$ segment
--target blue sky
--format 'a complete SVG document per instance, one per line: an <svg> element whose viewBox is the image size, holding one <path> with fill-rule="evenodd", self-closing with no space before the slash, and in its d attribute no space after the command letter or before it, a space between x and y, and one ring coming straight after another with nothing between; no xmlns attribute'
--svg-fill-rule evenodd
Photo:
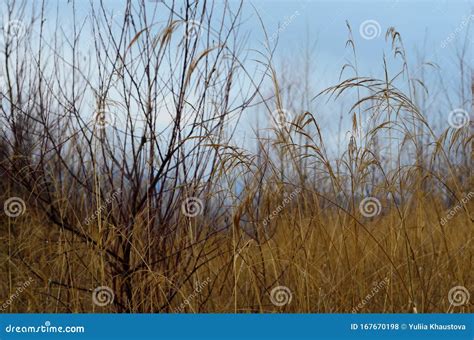
<svg viewBox="0 0 474 340"><path fill-rule="evenodd" d="M417 78L422 76L421 62L435 62L439 67L439 74L425 66L425 80L430 92L426 104L429 108L430 118L441 114L439 126L444 128L442 115L450 111L445 94L437 95L444 91L439 88L439 75L443 77L452 106L466 108L466 103L462 103L458 93L459 83L459 64L456 56L466 38L474 37L474 2L461 0L415 1L366 1L362 0L330 1L253 0L248 2L253 6L246 6L245 16L249 17L248 26L253 27L251 43L257 50L264 39L260 23L254 12L258 12L269 36L273 37L276 32L279 37L275 60L283 59L283 64L300 75L303 68L300 57L307 42L315 43L312 79L311 84L315 94L328 87L338 83L341 68L348 60L352 60L350 50L344 46L348 36L346 21L350 24L358 55L359 75L380 78L384 77L383 56L387 57L388 68L394 74L401 70L400 60L394 60L390 42L385 40L385 33L389 27L394 27L401 34L410 65L410 69ZM336 110L340 111L342 104L327 103L316 107L322 124L328 137L334 136L335 118L331 113ZM377 32L365 40L361 33L361 29L366 21L373 22ZM469 41L466 58L467 65L472 71L473 59L474 41ZM350 128L350 120L346 120L346 130ZM352 77L348 72L342 79Z"/></svg>
<svg viewBox="0 0 474 340"><path fill-rule="evenodd" d="M320 88L334 84L338 79L340 69L345 62L346 49L345 44L348 34L345 22L348 21L352 28L359 58L360 73L367 75L380 75L383 70L381 61L384 53L390 55L390 44L385 41L385 31L393 25L401 34L410 59L415 60L418 54L423 55L425 60L436 61L445 69L451 67L452 59L456 48L470 31L473 36L474 17L468 17L474 13L474 1L460 0L420 0L416 1L404 0L383 0L379 1L355 0L336 1L306 0L245 0L243 16L244 20L242 31L249 33L248 48L262 50L264 42L264 33L259 19L259 15L268 34L279 39L275 60L294 60L302 51L302 47L308 41L316 44L315 53ZM57 3L64 31L69 30L71 19L71 7L66 0L49 0L48 7L50 14L55 15ZM375 21L380 29L376 38L367 40L359 34L360 25L368 20ZM106 7L119 18L124 7L125 0L103 0ZM81 15L86 15L90 8L90 1L76 1L76 8ZM156 6L158 13L166 11L162 3L148 0L150 9ZM442 43L454 32L456 37L443 48ZM236 7L240 1L230 0L231 6ZM215 0L216 7L220 6L224 1ZM467 24L462 25L466 18L471 18ZM279 24L286 26L279 30Z"/></svg>
<svg viewBox="0 0 474 340"><path fill-rule="evenodd" d="M362 73L382 73L382 61L383 52L390 56L390 45L385 40L385 33L388 28L393 26L401 33L408 56L414 59L417 53L424 53L426 60L439 59L442 67L448 67L449 60L454 54L455 47L464 39L469 29L472 35L474 24L474 17L470 21L471 27L462 24L473 12L474 2L461 0L415 1L362 1L348 0L344 1L268 0L254 0L250 2L261 17L270 35L278 31L278 25L284 23L286 19L295 13L299 13L294 20L279 32L279 44L277 55L291 58L305 44L307 37L317 44L316 53L319 65L327 71L328 80L337 80L340 68L344 62L345 48L348 33L345 23L346 19L351 26L359 55L359 64ZM359 32L360 25L366 20L373 20L380 24L380 35L370 40L364 39ZM248 23L250 27L255 27L252 32L253 41L256 45L263 40L263 34L258 34L260 26L255 18ZM444 48L441 47L442 42L457 30L456 38ZM254 9L247 5L247 15L252 18Z"/></svg>

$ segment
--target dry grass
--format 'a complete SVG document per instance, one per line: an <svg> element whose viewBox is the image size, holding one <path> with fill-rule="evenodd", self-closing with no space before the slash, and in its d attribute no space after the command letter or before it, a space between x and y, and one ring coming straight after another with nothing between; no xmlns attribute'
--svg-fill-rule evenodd
<svg viewBox="0 0 474 340"><path fill-rule="evenodd" d="M271 50L258 64L264 70L261 82L249 72L235 39L239 38L239 13L225 11L219 19L198 4L189 5L179 14L173 6L166 24L155 25L129 2L120 32L113 32L100 5L90 18L97 45L85 65L59 58L51 62L46 56L77 55L80 32L68 44L57 42L51 53L38 54L37 63L29 63L18 41L13 54L3 53L8 71L0 118L5 127L0 142L1 198L20 197L27 208L19 217L0 216L0 296L5 300L30 276L34 281L3 311L8 312L172 312L178 309L187 312L352 312L382 280L389 282L361 307L358 312L474 312L472 301L453 307L447 293L457 285L473 291L474 255L473 200L467 198L473 187L472 160L473 138L470 124L458 129L447 127L438 132L417 103L417 91L424 91L422 82L410 76L400 35L392 28L386 35L403 64L401 72L392 78L386 68L385 79L362 78L357 70L356 47L350 31L348 45L354 53L354 63L343 68L355 73L339 84L320 93L312 101L345 98L353 104L347 117L352 123L350 145L341 145L336 159L331 158L316 115L303 106L291 120L271 129L255 129L256 151L247 150L233 135L236 120L248 111L249 104L259 100L258 110L271 112L293 106L283 94L283 85L272 62ZM113 111L121 122L101 130L86 121L86 99L95 98L95 111ZM219 33L207 29L197 37L181 36L177 28L192 19L207 25L213 20L229 23ZM94 305L91 295L95 287L108 286L114 291L114 302L105 306ZM284 285L291 293L291 303L277 306L269 299L273 288ZM377 198L381 209L372 217L364 217L359 206L366 197ZM203 204L192 218L183 214L183 203L194 196ZM245 96L234 82L245 77L254 87ZM272 96L264 97L262 89L264 77L272 79ZM165 129L156 122L165 110L173 117ZM98 64L99 74L87 69L92 60ZM375 126L362 126L363 117L370 117ZM456 213L445 223L441 222L453 208ZM53 40L40 34L37 43ZM35 28L43 24L40 12Z"/></svg>
<svg viewBox="0 0 474 340"><path fill-rule="evenodd" d="M102 274L103 263L107 261L102 251L64 232L55 231L42 219L30 215L9 223L10 233L5 235L2 250L5 259L9 247L12 260L3 264L4 278L8 272L14 291L15 283L26 281L30 275L35 281L11 307L10 312L80 312L93 311L166 312L174 309L194 291L194 285L209 278L211 283L191 303L186 312L349 312L366 297L373 285L388 277L390 284L363 308L360 312L472 312L472 305L453 308L448 301L447 293L453 286L462 285L468 287L472 279L472 222L460 214L443 228L436 217L443 209L434 197L425 197L412 203L412 207L404 211L403 227L397 212L384 208L382 216L356 224L345 215L318 209L313 202L316 198L309 191L299 196L297 204L281 213L274 222L276 231L270 241L261 244L249 237L235 224L231 232L215 234L213 230L203 230L200 236L184 232L176 238L176 247L162 255L163 261L147 262L144 258L147 253L147 239L143 224L139 224L134 239L130 273L113 274L106 272ZM116 305L99 308L92 303L90 290L101 285L112 286L116 293ZM287 286L292 292L292 303L283 307L276 307L269 301L270 289L280 285ZM107 225L107 235L102 237L104 248L110 247L118 237L114 225ZM131 284L130 301L125 294L123 284L125 279ZM2 286L2 296L9 296L9 282L5 280ZM196 226L196 222L190 222L190 228ZM99 235L90 234L92 238L98 239Z"/></svg>

